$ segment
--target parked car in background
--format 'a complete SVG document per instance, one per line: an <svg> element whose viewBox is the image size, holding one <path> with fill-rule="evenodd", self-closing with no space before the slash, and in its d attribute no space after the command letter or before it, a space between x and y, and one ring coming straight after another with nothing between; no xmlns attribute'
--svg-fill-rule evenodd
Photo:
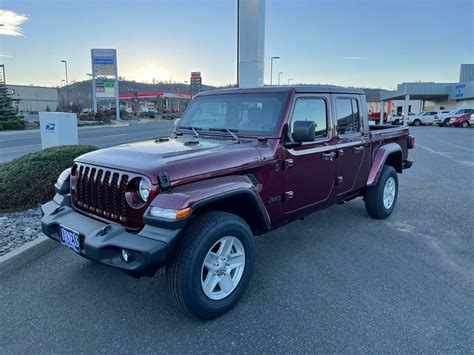
<svg viewBox="0 0 474 355"><path fill-rule="evenodd" d="M399 125L403 124L404 115L402 114L394 114L389 116L388 115L387 122L389 122L393 125ZM409 118L413 116L415 116L415 114L410 112L407 116Z"/></svg>
<svg viewBox="0 0 474 355"><path fill-rule="evenodd" d="M380 122L380 112L372 112L368 114L368 117L369 121ZM385 111L383 114L383 121L387 123L388 115Z"/></svg>
<svg viewBox="0 0 474 355"><path fill-rule="evenodd" d="M436 111L425 111L427 112L422 112L417 115L415 115L407 117L406 122L409 125L417 126L424 125L429 125L433 124L434 121L434 117L439 113Z"/></svg>
<svg viewBox="0 0 474 355"><path fill-rule="evenodd" d="M441 127L445 126L448 127L451 125L450 121L452 118L456 118L466 114L472 114L474 113L474 109L468 108L465 108L461 109L456 109L449 112L445 114L438 114L436 118L435 119L434 123Z"/></svg>
<svg viewBox="0 0 474 355"><path fill-rule="evenodd" d="M455 127L461 127L466 128L470 126L469 119L470 121L471 115L469 114L464 114L464 115L450 119L450 124Z"/></svg>
<svg viewBox="0 0 474 355"><path fill-rule="evenodd" d="M472 127L474 124L474 114L471 114L470 116L469 123Z"/></svg>
<svg viewBox="0 0 474 355"><path fill-rule="evenodd" d="M457 110L440 110L442 111L438 111L438 113L434 118L434 124L436 124L440 126L440 127L444 126L444 121L449 118L450 114Z"/></svg>

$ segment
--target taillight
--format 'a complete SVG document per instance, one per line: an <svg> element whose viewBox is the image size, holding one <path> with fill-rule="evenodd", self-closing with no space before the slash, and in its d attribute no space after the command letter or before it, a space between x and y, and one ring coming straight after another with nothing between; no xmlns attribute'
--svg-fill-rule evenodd
<svg viewBox="0 0 474 355"><path fill-rule="evenodd" d="M408 139L407 146L408 144L408 149L413 149L415 145L415 137L412 135L408 135Z"/></svg>

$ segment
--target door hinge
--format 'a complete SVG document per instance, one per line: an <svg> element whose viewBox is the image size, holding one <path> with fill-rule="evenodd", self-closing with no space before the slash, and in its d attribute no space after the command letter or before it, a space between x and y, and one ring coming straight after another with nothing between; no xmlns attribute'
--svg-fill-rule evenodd
<svg viewBox="0 0 474 355"><path fill-rule="evenodd" d="M287 201L293 198L293 191L289 191L285 192L285 201Z"/></svg>
<svg viewBox="0 0 474 355"><path fill-rule="evenodd" d="M284 168L285 170L291 168L294 164L294 163L293 159L286 159L284 162Z"/></svg>
<svg viewBox="0 0 474 355"><path fill-rule="evenodd" d="M338 185L342 183L343 182L343 178L342 176L338 176L337 178L336 176L335 184Z"/></svg>

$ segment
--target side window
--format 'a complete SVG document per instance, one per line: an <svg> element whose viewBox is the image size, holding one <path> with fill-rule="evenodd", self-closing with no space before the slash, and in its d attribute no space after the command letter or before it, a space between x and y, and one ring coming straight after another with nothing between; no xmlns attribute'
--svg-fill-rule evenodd
<svg viewBox="0 0 474 355"><path fill-rule="evenodd" d="M336 109L337 127L337 131L338 135L344 135L358 133L360 128L360 112L357 100L353 99L341 99L336 99Z"/></svg>
<svg viewBox="0 0 474 355"><path fill-rule="evenodd" d="M316 139L323 138L327 136L327 116L326 101L323 99L300 98L296 101L291 121L290 133L294 132L293 131L293 126L295 121L313 121L315 124L315 135Z"/></svg>

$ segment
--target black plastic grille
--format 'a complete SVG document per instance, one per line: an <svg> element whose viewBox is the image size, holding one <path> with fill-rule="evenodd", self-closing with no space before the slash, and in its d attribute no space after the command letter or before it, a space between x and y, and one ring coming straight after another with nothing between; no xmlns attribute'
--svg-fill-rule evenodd
<svg viewBox="0 0 474 355"><path fill-rule="evenodd" d="M127 213L126 188L130 177L126 174L100 168L92 167L85 165L80 165L76 170L76 193L77 205L81 208L101 217L114 220L119 220L123 222L127 221L126 215Z"/></svg>

